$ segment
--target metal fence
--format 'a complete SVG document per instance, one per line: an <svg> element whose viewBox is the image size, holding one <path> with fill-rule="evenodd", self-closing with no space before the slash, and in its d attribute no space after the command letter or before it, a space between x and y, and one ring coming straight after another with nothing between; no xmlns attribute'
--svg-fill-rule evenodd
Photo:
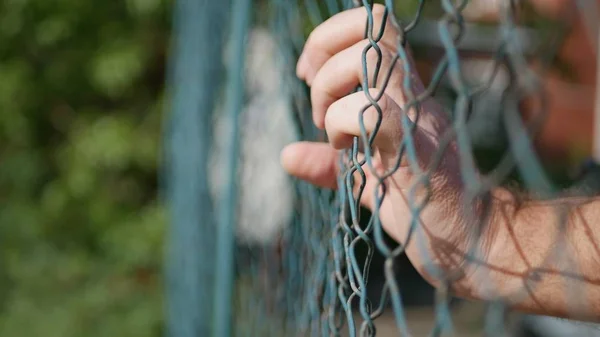
<svg viewBox="0 0 600 337"><path fill-rule="evenodd" d="M545 119L547 99L538 69L547 69L554 61L566 27L549 29L520 25L524 3L517 1L498 1L496 23L482 26L467 21L463 15L468 1L383 1L386 26L374 27L373 1L299 1L269 0L199 1L177 0L170 85L172 106L166 141L166 179L172 219L167 263L168 335L175 336L383 336L377 322L390 318L396 335L415 336L403 295L414 290L401 281L408 273L397 265L406 254L406 246L413 246L412 257L421 254L418 269L436 283L429 333L437 337L457 331L452 319L454 278L438 261L452 257L442 240L425 239L427 226L421 223L427 208L450 205L439 201L437 176L450 149L455 149L463 195L451 205L470 223L464 235L474 243L463 251L463 260L482 258L480 238L486 229L485 214L492 209L491 191L507 182L519 182L522 188L542 199L556 198L561 190L539 161L531 139ZM329 17L354 6L366 11L363 84L356 89L363 92L369 104L359 111L348 111L359 116L362 136L354 138L352 147L340 153L337 190L322 189L288 177L279 164L279 151L295 140L325 141L325 135L312 124L309 88L295 76L295 67L308 33ZM376 167L378 155L373 144L385 115L379 104L393 70L403 72L400 122L404 133L393 163L384 173ZM438 142L424 162L419 143L419 122L433 99L444 107L450 127L439 134ZM494 302L490 294L478 335L505 336L512 333L507 327L508 311L500 297ZM406 208L407 223L403 235L388 235L381 216L382 207ZM398 170L409 170L413 179L403 189L406 205L390 205L388 192ZM398 36L390 61L366 56L381 49L382 33L393 28ZM532 267L523 273L523 296L530 295L543 268ZM431 74L420 91L415 90L416 63L410 60L412 52ZM376 129L368 133L363 117L369 111L377 111ZM477 274L482 284L492 284L491 271ZM368 193L372 199L370 212L360 206ZM564 283L576 295L578 282ZM368 89L377 86L382 94L372 97ZM525 114L523 102L536 101ZM481 151L490 164L482 168Z"/></svg>

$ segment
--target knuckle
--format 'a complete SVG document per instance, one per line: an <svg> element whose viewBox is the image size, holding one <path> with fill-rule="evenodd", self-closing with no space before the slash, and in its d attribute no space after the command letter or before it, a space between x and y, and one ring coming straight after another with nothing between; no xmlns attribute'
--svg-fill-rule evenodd
<svg viewBox="0 0 600 337"><path fill-rule="evenodd" d="M401 70L398 66L398 64L393 62L395 54L391 52L388 48L383 45L380 45L381 53L379 53L373 48L367 52L366 57L368 75L370 79L373 78L374 74L378 71L378 80L377 86L381 85L386 78L389 71L393 71L395 73L394 78L397 78L398 74ZM357 70L364 76L363 61L361 57L360 62L360 69ZM375 67L379 64L379 68ZM389 68L393 66L393 69ZM391 82L394 82L393 78Z"/></svg>
<svg viewBox="0 0 600 337"><path fill-rule="evenodd" d="M373 129L378 119L379 119L377 110L375 106L370 104L367 108L362 111L359 111L360 117L358 117L362 119L363 126L364 125L367 132L368 132Z"/></svg>
<svg viewBox="0 0 600 337"><path fill-rule="evenodd" d="M362 118L362 122L365 128L365 130L368 134L371 130L373 130L379 118L378 117L377 108L376 110L375 106L370 106L368 109L363 112L361 118Z"/></svg>
<svg viewBox="0 0 600 337"><path fill-rule="evenodd" d="M382 110L383 116L383 118L387 119L392 113L392 110L390 109L392 105L390 104L391 99L388 95L384 93L378 103Z"/></svg>
<svg viewBox="0 0 600 337"><path fill-rule="evenodd" d="M373 50L369 50L366 55L366 61L368 65L373 66L378 62L380 58L378 54Z"/></svg>
<svg viewBox="0 0 600 337"><path fill-rule="evenodd" d="M334 130L336 126L335 119L336 111L340 111L339 110L343 111L347 109L347 107L343 99L339 100L338 100L331 104L326 113L324 117L324 121L325 127L328 131L329 132Z"/></svg>
<svg viewBox="0 0 600 337"><path fill-rule="evenodd" d="M373 47L367 52L366 57L368 64L375 64L381 61L383 65L390 63L395 54L388 46L382 43L378 43L377 46L379 47L380 53ZM364 40L363 48L369 45L370 43L368 39ZM361 51L362 53L362 48Z"/></svg>
<svg viewBox="0 0 600 337"><path fill-rule="evenodd" d="M369 105L368 109L365 112L365 124L368 120L370 125L374 126L381 117L382 122L386 120L392 115L390 100L389 96L385 92L377 102L376 100L376 104L372 104L368 103ZM371 90L370 93L371 97L375 98L381 92L378 90ZM378 107L381 112L381 116L379 116Z"/></svg>
<svg viewBox="0 0 600 337"><path fill-rule="evenodd" d="M396 46L391 43L385 39L381 39L377 44L381 51L382 55L382 57L386 60L391 60L397 53L397 51Z"/></svg>
<svg viewBox="0 0 600 337"><path fill-rule="evenodd" d="M310 56L314 50L318 50L321 46L321 42L319 36L321 35L320 31L320 26L318 26L310 32L305 42L303 49L303 53L307 55L308 56Z"/></svg>
<svg viewBox="0 0 600 337"><path fill-rule="evenodd" d="M318 76L316 79L318 79L316 81L313 79L309 86L311 102L314 105L315 102L321 92L320 83Z"/></svg>
<svg viewBox="0 0 600 337"><path fill-rule="evenodd" d="M313 43L315 39L315 35L317 30L315 27L309 34L305 42L304 49L306 49L310 47Z"/></svg>
<svg viewBox="0 0 600 337"><path fill-rule="evenodd" d="M386 64L392 63L391 62L395 55L396 54L394 50L386 45L385 44L381 44L380 47L381 47L382 57L385 62L386 60Z"/></svg>
<svg viewBox="0 0 600 337"><path fill-rule="evenodd" d="M311 101L313 105L313 109L315 108L319 109L323 108L324 109L331 104L332 94L330 93L331 87L328 82L328 78L327 74L323 75L323 73L317 73L309 84L310 90Z"/></svg>
<svg viewBox="0 0 600 337"><path fill-rule="evenodd" d="M329 134L333 131L334 123L332 123L332 114L331 112L335 105L335 102L328 110L324 117L324 126L327 133Z"/></svg>
<svg viewBox="0 0 600 337"><path fill-rule="evenodd" d="M328 137L329 142L334 148L338 149L343 146L343 136L340 131L338 126L331 114L327 114L325 117L325 131Z"/></svg>
<svg viewBox="0 0 600 337"><path fill-rule="evenodd" d="M377 102L378 105L383 111L384 116L387 113L389 105L389 97L387 94L383 93L381 97ZM379 95L380 93L379 89L376 94Z"/></svg>
<svg viewBox="0 0 600 337"><path fill-rule="evenodd" d="M377 19L383 18L386 8L384 5L380 4L376 4L372 6L372 11L374 18L379 18Z"/></svg>
<svg viewBox="0 0 600 337"><path fill-rule="evenodd" d="M382 49L381 53L381 57L380 54L373 48L371 48L366 54L366 58L367 64L371 66L375 66L378 62L382 62L383 61L382 59L385 53Z"/></svg>

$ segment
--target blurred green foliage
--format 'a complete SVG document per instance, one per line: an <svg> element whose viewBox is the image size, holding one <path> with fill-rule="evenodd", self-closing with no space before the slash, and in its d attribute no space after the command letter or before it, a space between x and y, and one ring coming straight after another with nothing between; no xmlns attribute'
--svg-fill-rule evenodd
<svg viewBox="0 0 600 337"><path fill-rule="evenodd" d="M160 143L165 60L170 28L170 0L91 1L71 0L2 0L0 7L0 336L44 336L48 337L95 336L161 336L163 317L161 267L163 260L164 210L158 201L156 175Z"/></svg>

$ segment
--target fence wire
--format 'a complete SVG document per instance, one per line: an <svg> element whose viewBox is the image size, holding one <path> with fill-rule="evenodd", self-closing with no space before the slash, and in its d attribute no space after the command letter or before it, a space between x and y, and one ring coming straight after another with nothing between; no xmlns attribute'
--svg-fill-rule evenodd
<svg viewBox="0 0 600 337"><path fill-rule="evenodd" d="M470 237L479 238L485 222L474 215L472 206L483 199L483 215L490 206L488 194L494 188L516 179L526 190L540 198L555 198L561 190L539 160L532 140L546 118L548 99L539 75L553 63L566 27L557 28L543 40L535 29L518 24L523 7L522 1L498 1L498 23L482 27L471 24L464 15L468 0L408 1L383 0L383 21L374 18L374 1L364 0L273 0L253 1L254 24L246 30L239 8L248 9L249 0L233 0L233 20L215 19L215 13L223 16L228 7L207 0L194 8L189 1L180 0L177 21L180 25L174 71L172 124L167 138L170 164L168 174L173 225L169 263L169 333L173 336L384 336L378 322L391 319L395 336L416 336L403 297L413 289L402 286L403 269L398 265L409 243L418 247L424 261L433 261L431 250L424 248L420 218L430 199L436 197L431 182L449 147L456 146L465 195L456 204L473 224ZM283 173L278 157L282 147L296 140L326 141L326 136L313 125L309 89L295 76L295 67L309 31L331 16L357 6L366 12L365 37L368 41L362 56L363 82L358 88L370 103L358 112L362 137L355 137L351 148L340 153L337 191L320 189L305 182L293 180ZM384 119L379 100L386 91L394 67L402 66L402 122L403 138L397 150L397 163L383 173L375 167L374 141ZM380 214L392 178L403 161L416 178L405 192L411 220L405 239L397 243L386 234ZM428 336L460 335L453 321L452 276L432 264L423 263L426 273L437 280ZM423 167L414 138L421 112L433 99L445 106L451 126L442 136L429 164ZM509 312L500 299L486 304L478 336L512 336L508 323ZM421 92L415 92L416 68L410 54L431 64L429 81ZM389 28L398 31L391 62L383 61L381 38ZM194 83L211 75L223 62L231 75L225 84ZM482 146L501 150L492 164L484 170L475 152ZM378 112L377 128L371 134L365 129L364 113L371 108ZM360 206L367 193L375 196L371 212ZM588 177L585 183L589 194L595 194L598 179ZM528 296L536 285L525 280L520 296ZM481 256L478 243L467 249L470 256ZM525 120L524 102L536 102ZM593 15L587 14L587 26L594 32ZM225 31L231 31L231 39L212 35ZM490 275L482 275L478 282L490 284ZM229 156L239 140L239 156ZM216 221L212 209L220 210L221 222ZM376 181L366 190L367 175ZM381 268L372 269L376 260L381 259ZM245 93L230 97L245 85ZM199 27L205 18L212 26ZM377 82L378 96L370 95ZM556 258L560 251L551 253L546 259ZM233 185L238 196L227 193ZM576 296L578 289L570 287L569 292ZM189 71L195 63L201 71ZM244 101L242 109L231 105ZM214 135L206 126L214 124ZM366 57L376 51L377 59Z"/></svg>

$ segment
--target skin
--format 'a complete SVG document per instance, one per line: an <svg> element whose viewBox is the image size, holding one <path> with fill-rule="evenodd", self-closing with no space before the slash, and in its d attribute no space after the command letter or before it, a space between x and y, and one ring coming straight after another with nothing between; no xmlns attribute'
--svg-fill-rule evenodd
<svg viewBox="0 0 600 337"><path fill-rule="evenodd" d="M422 212L413 238L406 246L407 256L425 279L438 287L449 282L451 291L458 297L487 300L500 298L512 308L532 313L600 321L600 231L591 223L600 218L600 199L563 198L549 201L525 201L504 188L494 188L486 195L468 202L469 208L459 207L468 193L461 177L456 144L452 143L446 150L442 162L431 174L432 197ZM350 148L353 137L360 136L358 111L368 103L364 93L347 94L362 81L361 54L367 43L363 38L366 13L364 9L358 8L339 13L316 28L309 37L297 65L297 75L310 86L314 124L327 132L329 143L297 142L286 147L281 154L282 165L290 174L325 188L336 188L337 164L340 150ZM416 111L404 111L400 108L406 101L406 95L402 89L403 64L394 63L390 83L379 101L383 111L383 123L374 142L373 167L380 174L393 166L398 159L396 151L403 138L402 115L414 118ZM407 198L408 189L418 178L403 161L400 168L386 180L387 193L379 212L384 230L399 243L405 244L411 218ZM413 135L420 169L426 169L430 163L432 155L439 148L441 135L450 126L445 113L437 103L431 99L422 104L419 119ZM388 69L395 51L397 33L388 21L380 46L384 54L383 69ZM367 169L366 193L362 197L362 204L373 211L376 183L372 172ZM364 113L365 128L371 134L376 120L375 110L371 108ZM425 89L418 75L412 72L413 94L417 95ZM377 5L374 9L374 27L380 27L384 9ZM376 60L374 51L367 54L368 69L373 69ZM375 96L382 83L381 77L370 93ZM425 197L425 189L417 188L417 201ZM552 105L550 109L557 111L561 105ZM540 10L557 10L548 5ZM566 227L561 230L562 219L566 219ZM477 246L476 255L468 249ZM485 212L486 201L490 212Z"/></svg>

